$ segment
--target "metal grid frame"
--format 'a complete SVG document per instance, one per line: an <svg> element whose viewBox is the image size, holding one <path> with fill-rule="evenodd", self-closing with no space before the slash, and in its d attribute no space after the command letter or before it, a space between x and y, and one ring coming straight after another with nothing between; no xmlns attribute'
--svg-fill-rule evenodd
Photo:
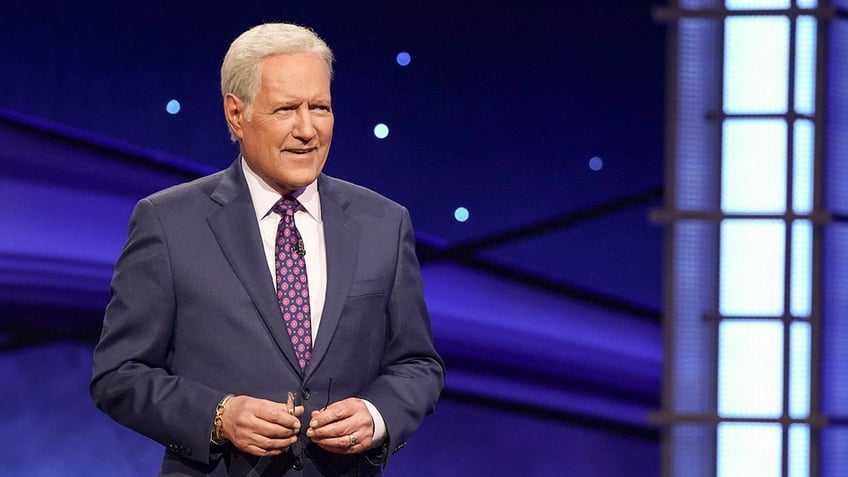
<svg viewBox="0 0 848 477"><path fill-rule="evenodd" d="M820 1L816 8L799 8L794 0L789 8L777 10L727 10L722 2L685 0L655 10L654 19L670 24L668 56L667 139L666 208L653 213L651 218L666 225L664 322L666 355L664 374L663 409L649 417L652 421L662 426L663 476L670 476L685 470L687 475L716 475L716 432L720 422L763 422L780 424L782 429L782 475L788 475L788 435L790 424L804 424L810 427L810 476L818 477L818 430L828 424L819 407L821 385L819 363L821 323L821 229L832 220L831 214L824 209L823 174L827 33L823 26L843 13L827 1ZM779 418L731 418L719 416L717 410L718 327L721 321L742 318L718 315L718 261L720 243L718 225L725 219L781 219L785 225L784 264L784 305L781 317L761 317L783 322L783 409ZM723 83L724 20L733 16L780 16L790 18L789 49L788 107L786 114L725 114L722 107ZM711 393L708 412L679 412L676 400L677 313L674 295L676 288L676 245L679 224L693 222L712 227L713 248L706 258L715 262L710 276L714 310L703 317L713 329L700 338L709 342L711 362L705 365L712 373L711 382L703 386ZM726 214L717 203L720 199L721 126L727 118L778 118L787 123L787 188L786 207L783 214ZM709 40L714 48L712 60L719 79L713 82L705 81L703 87L715 89L704 96L714 99L706 118L716 129L703 131L714 147L712 162L703 165L714 178L712 206L704 209L680 208L677 162L679 139L678 106L680 99L679 56L681 52L681 23L691 19L714 22L714 37ZM800 15L817 18L815 110L813 115L797 114L794 109L795 100L796 20ZM790 325L797 320L810 321L810 415L803 419L789 418ZM812 256L811 311L809 318L794 317L790 314L792 249L792 224L798 220L808 220L813 226ZM815 129L814 144L813 211L808 214L793 213L793 173L794 143L793 125L798 118L812 120ZM675 452L682 452L676 445L674 430L687 425L703 426L708 431L694 441L704 447L695 450L706 457L689 459L693 462L711 462L710 468L692 469L676 469Z"/></svg>

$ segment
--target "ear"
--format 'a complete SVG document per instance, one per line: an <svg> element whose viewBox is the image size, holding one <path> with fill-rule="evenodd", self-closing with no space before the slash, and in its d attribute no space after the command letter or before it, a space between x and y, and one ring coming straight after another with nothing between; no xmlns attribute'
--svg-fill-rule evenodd
<svg viewBox="0 0 848 477"><path fill-rule="evenodd" d="M247 119L245 113L245 105L238 97L231 93L227 93L224 97L223 103L225 116L228 125L233 134L241 140L243 137L243 124Z"/></svg>

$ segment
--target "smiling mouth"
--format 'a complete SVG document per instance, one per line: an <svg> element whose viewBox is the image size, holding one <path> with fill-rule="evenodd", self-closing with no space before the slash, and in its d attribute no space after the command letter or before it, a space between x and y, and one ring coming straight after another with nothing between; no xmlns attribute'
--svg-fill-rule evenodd
<svg viewBox="0 0 848 477"><path fill-rule="evenodd" d="M312 152L318 149L313 147L314 148L295 149L291 148L282 150L285 152L287 152L300 155L304 155Z"/></svg>

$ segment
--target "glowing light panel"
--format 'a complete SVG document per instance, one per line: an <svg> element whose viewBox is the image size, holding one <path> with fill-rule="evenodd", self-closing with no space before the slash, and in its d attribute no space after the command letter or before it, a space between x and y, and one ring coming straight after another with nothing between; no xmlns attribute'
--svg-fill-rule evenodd
<svg viewBox="0 0 848 477"><path fill-rule="evenodd" d="M806 322L793 322L790 328L790 357L789 390L789 417L801 419L808 418L810 414L810 383L811 345L810 324Z"/></svg>
<svg viewBox="0 0 848 477"><path fill-rule="evenodd" d="M789 8L791 3L790 0L726 0L726 7L730 10L744 10L767 9L778 9Z"/></svg>
<svg viewBox="0 0 848 477"><path fill-rule="evenodd" d="M783 367L783 324L775 320L726 320L721 322L719 331L718 402L718 414L723 417L779 417L782 411Z"/></svg>
<svg viewBox="0 0 848 477"><path fill-rule="evenodd" d="M810 461L809 454L810 430L808 426L798 425L793 425L789 427L788 440L788 477L808 477Z"/></svg>
<svg viewBox="0 0 848 477"><path fill-rule="evenodd" d="M725 20L724 111L729 114L738 113L786 113L788 93L789 49L788 39L790 22L787 17L736 17Z"/></svg>
<svg viewBox="0 0 848 477"><path fill-rule="evenodd" d="M749 212L754 213L783 213L786 207L786 174L787 128L784 120L740 119L728 119L723 123L722 155L722 194L721 203L723 211L727 213Z"/></svg>
<svg viewBox="0 0 848 477"><path fill-rule="evenodd" d="M815 90L816 70L815 66L817 43L817 24L815 18L808 16L800 16L796 23L796 58L795 81L795 109L797 113L812 115L815 111Z"/></svg>
<svg viewBox="0 0 848 477"><path fill-rule="evenodd" d="M773 477L781 475L781 455L782 431L779 424L743 423L723 423L718 426L718 434L717 477Z"/></svg>
<svg viewBox="0 0 848 477"><path fill-rule="evenodd" d="M802 214L811 212L813 207L813 195L814 185L813 181L814 171L814 126L811 120L797 120L794 125L793 132L794 136L793 151L793 208L796 213Z"/></svg>
<svg viewBox="0 0 848 477"><path fill-rule="evenodd" d="M784 224L782 220L774 219L758 219L754 220L724 220L720 228L721 249L720 256L719 310L723 316L771 316L778 317L783 314L784 286L785 239Z"/></svg>
<svg viewBox="0 0 848 477"><path fill-rule="evenodd" d="M811 313L812 273L812 253L813 231L811 222L807 220L800 220L793 223L792 227L790 293L790 311L793 316L808 319Z"/></svg>

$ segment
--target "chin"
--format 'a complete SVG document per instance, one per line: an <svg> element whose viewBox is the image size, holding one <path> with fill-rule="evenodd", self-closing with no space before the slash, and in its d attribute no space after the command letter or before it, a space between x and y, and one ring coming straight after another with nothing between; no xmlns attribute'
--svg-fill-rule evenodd
<svg viewBox="0 0 848 477"><path fill-rule="evenodd" d="M296 177L289 177L285 180L279 182L282 184L286 184L288 188L295 189L300 189L306 187L317 179L318 174L311 174L309 175L300 175Z"/></svg>

